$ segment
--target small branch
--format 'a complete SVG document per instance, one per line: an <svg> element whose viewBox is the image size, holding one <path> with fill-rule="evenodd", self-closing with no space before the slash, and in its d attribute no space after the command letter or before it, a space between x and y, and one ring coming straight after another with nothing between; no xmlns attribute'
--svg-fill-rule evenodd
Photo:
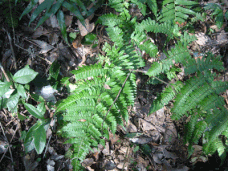
<svg viewBox="0 0 228 171"><path fill-rule="evenodd" d="M9 149L11 160L12 164L14 162L13 159L11 150L9 142L6 136L3 128L1 122L0 123L1 129L3 133L4 137L7 142L8 146L7 149ZM7 151L6 150L0 161L1 162L4 156Z"/></svg>
<svg viewBox="0 0 228 171"><path fill-rule="evenodd" d="M12 9L11 5L10 0L9 0L9 4L10 12L11 23L13 31L14 45L15 43L15 32L13 19L12 14ZM16 68L15 67L15 69L16 69Z"/></svg>
<svg viewBox="0 0 228 171"><path fill-rule="evenodd" d="M10 46L10 50L11 49L14 62L14 67L17 71L17 68L16 61L17 63L16 59L13 46L12 40L9 32L3 28L3 32L4 30L7 34Z"/></svg>
<svg viewBox="0 0 228 171"><path fill-rule="evenodd" d="M10 80L3 67L1 64L1 61L0 63L0 68L4 75L8 83L9 81L10 83ZM10 88L13 89L13 87L14 86L10 85Z"/></svg>

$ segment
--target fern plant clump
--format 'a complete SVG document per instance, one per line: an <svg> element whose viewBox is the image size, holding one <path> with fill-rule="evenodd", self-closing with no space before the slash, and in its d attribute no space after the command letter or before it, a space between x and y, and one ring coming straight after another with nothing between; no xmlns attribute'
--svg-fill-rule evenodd
<svg viewBox="0 0 228 171"><path fill-rule="evenodd" d="M171 109L172 119L179 119L185 115L190 117L190 122L187 123L186 128L185 142L189 144L189 155L193 152L192 145L198 143L199 139L203 136L204 151L208 154L212 154L217 150L220 156L224 157L227 150L227 145L222 142L221 135L227 138L227 110L223 99L220 95L228 88L228 82L216 81L217 76L216 72L223 72L224 68L220 58L208 53L201 59L194 60L188 47L191 42L196 40L195 36L191 36L186 32L181 33L180 28L178 25L197 15L193 8L199 3L193 1L181 0L163 1L161 10L159 11L156 0L140 1L109 0L109 6L114 9L120 14L115 14L111 13L102 15L96 23L104 25L111 42L110 44L105 43L103 49L105 56L100 55L98 63L93 65L85 66L71 72L74 76L75 80L74 85L75 88L67 98L57 103L56 113L63 115L64 123L60 131L61 135L67 139L66 143L72 144L68 154L72 160L73 165L75 170L82 170L81 163L92 149L100 144L105 145L105 138L109 140L109 131L115 133L118 125L124 126L124 121L128 121L128 112L127 107L134 104L136 93L136 79L134 73L137 69L144 67L145 63L142 58L142 50L151 57L156 57L161 50L166 54L166 58L152 63L151 67L146 73L149 77L158 78L166 77L170 80L175 78L176 72L181 71L174 65L178 63L183 66L185 74L189 78L185 81L177 80L171 84L169 84L152 104L150 114L173 102L173 108ZM153 14L155 19L148 17L139 23L137 17L132 17L129 12L129 8L131 4L136 4L139 8L143 16L147 16L147 5ZM164 45L168 45L170 41L176 42L174 46L168 50L161 49L158 46L148 35L149 32L155 35L162 34L166 38ZM71 85L68 78L64 78L64 84Z"/></svg>

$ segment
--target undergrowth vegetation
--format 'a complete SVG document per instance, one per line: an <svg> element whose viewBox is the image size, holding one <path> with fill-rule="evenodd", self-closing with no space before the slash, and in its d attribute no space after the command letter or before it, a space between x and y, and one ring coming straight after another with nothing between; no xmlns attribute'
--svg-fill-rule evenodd
<svg viewBox="0 0 228 171"><path fill-rule="evenodd" d="M195 41L196 37L190 34L184 29L179 26L183 23L196 22L203 19L203 13L200 13L200 7L197 1L183 0L165 0L161 3L154 0L109 0L108 6L117 12L105 14L98 18L97 23L105 26L105 30L112 43L105 43L102 50L107 54L100 55L97 64L80 67L76 70L70 71L74 76L74 82L70 82L70 78L63 78L62 83L67 86L74 85L74 89L67 98L57 102L55 115L59 116L63 116L63 123L60 127L58 133L68 140L65 143L73 144L66 155L72 159L72 164L75 170L83 170L81 163L92 149L100 144L105 146L105 140L109 138L109 131L115 133L119 124L124 127L124 123L128 121L128 107L134 105L137 90L135 73L141 70L144 75L150 77L152 84L161 84L161 80L166 82L167 86L151 105L150 111L149 115L166 106L171 108L172 119L178 120L185 115L191 120L186 124L185 135L185 143L188 144L189 156L193 153L193 145L201 141L205 154L212 154L217 151L223 161L226 155L228 142L228 121L227 108L224 99L221 94L228 89L228 82L218 80L219 73L223 73L224 69L222 60L220 56L216 56L209 52L206 53L200 58L195 59L189 49L191 42ZM84 1L76 0L57 0L55 4L53 0L50 1L46 0L36 8L31 17L30 22L31 24L43 10L46 10L44 16L38 21L37 28L52 15L57 14L57 18L65 41L68 42L64 19L64 14L61 7L65 8L77 16L77 17L83 24L85 17L90 15L101 5L102 1L89 10L87 9ZM157 58L156 62L153 62L148 70L143 70L145 63L141 53L144 52L152 58ZM212 13L217 16L216 20L220 27L227 14L222 15L220 9L211 6L204 9L219 9L218 13ZM138 6L143 16L141 19L130 15L130 8L134 5ZM38 2L38 0L32 0L29 4L21 16L27 15ZM184 67L184 80L179 80L176 76L181 70L175 66L179 66ZM159 60L158 53L165 53L165 58ZM159 34L163 37L162 44L157 38ZM26 107L35 110L32 106Z"/></svg>
<svg viewBox="0 0 228 171"><path fill-rule="evenodd" d="M165 59L153 63L150 69L145 74L156 79L162 76L167 76L171 74L175 68L174 64L183 64L185 75L190 77L184 81L176 80L176 82L168 85L158 98L152 104L150 114L151 114L170 102L174 102L171 110L173 119L179 119L184 115L192 117L186 126L185 142L189 144L189 156L193 152L192 145L197 143L203 134L204 150L206 154L212 154L217 150L223 159L227 151L226 142L224 144L221 138L227 136L228 119L224 99L219 95L228 88L227 82L215 81L217 75L215 71L224 71L223 64L220 57L216 57L210 53L205 54L204 58L195 60L191 55L188 49L189 44L197 38L190 36L186 31L181 33L180 28L177 23L182 23L200 14L194 11L194 7L197 7L197 2L184 0L170 1L163 1L161 10L158 10L156 1L133 1L129 2L118 0L109 0L109 6L114 9L120 14L106 14L99 17L98 23L107 26L106 31L113 43L104 45L103 49L106 53L106 56L100 56L99 64L84 67L72 72L75 76L75 81L76 89L68 98L60 102L57 107L57 113L65 109L64 118L65 124L61 130L62 135L70 140L66 142L72 144L71 155L76 170L80 167L79 163L83 161L91 148L98 145L99 143L104 144L104 137L108 139L108 129L115 133L117 124L123 125L123 121L128 119L127 106L133 105L136 90L134 72L139 69L145 66L140 53L144 51L152 57L156 57L160 48L149 38L148 33L159 34L163 34L166 38L163 49L160 49L167 55ZM129 10L131 3L138 5L143 15L146 16L147 4L154 15L154 19L148 17L140 22L137 18L130 15ZM173 41L176 42L174 47L166 51L164 46ZM169 76L170 81L176 76Z"/></svg>

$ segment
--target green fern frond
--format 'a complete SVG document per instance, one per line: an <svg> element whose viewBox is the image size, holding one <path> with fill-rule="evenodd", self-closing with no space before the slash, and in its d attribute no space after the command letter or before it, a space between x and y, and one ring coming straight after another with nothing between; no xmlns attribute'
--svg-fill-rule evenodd
<svg viewBox="0 0 228 171"><path fill-rule="evenodd" d="M193 135L193 134L195 127L195 126L197 122L197 118L198 120L199 116L195 111L194 114L191 115L190 121L186 124L185 128L184 141L185 144L190 141Z"/></svg>
<svg viewBox="0 0 228 171"><path fill-rule="evenodd" d="M192 138L190 140L190 144L198 144L198 142L203 133L207 127L207 123L204 121L200 121L196 123L195 128L192 134Z"/></svg>
<svg viewBox="0 0 228 171"><path fill-rule="evenodd" d="M135 51L134 47L130 44L129 44L124 47L115 46L115 43L112 47L108 44L106 42L103 48L103 49L106 53L106 56L113 62L111 63L122 68L123 69L134 69L145 66L144 60L143 62L141 55L140 57Z"/></svg>
<svg viewBox="0 0 228 171"><path fill-rule="evenodd" d="M172 109L172 114L173 112L172 118L175 119L179 119L188 111L192 109L202 100L207 96L214 92L214 91L205 81L205 79L203 75L201 74L197 77L193 77L187 81L186 80L186 85L181 89L180 93L176 96L174 104L174 106Z"/></svg>
<svg viewBox="0 0 228 171"><path fill-rule="evenodd" d="M109 6L113 8L118 12L122 12L127 8L129 7L129 3L124 0L109 0Z"/></svg>
<svg viewBox="0 0 228 171"><path fill-rule="evenodd" d="M135 30L140 33L144 31L144 30L148 32L158 33L162 33L167 35L170 39L171 38L173 37L174 27L172 23L167 21L167 22L160 24L150 18L146 18L148 19L142 21L141 23L137 25Z"/></svg>
<svg viewBox="0 0 228 171"><path fill-rule="evenodd" d="M72 71L76 78L76 84L75 82L76 89L68 98L63 100L57 104L56 114L57 113L63 112L63 116L64 124L60 132L64 137L68 139L66 142L72 144L71 150L72 150L71 158L73 158L74 168L80 167L80 163L84 160L86 156L92 149L92 147L96 147L100 144L105 145L105 141L102 137L109 138L109 129L112 133L116 133L117 124L122 125L124 120L128 121L128 112L127 107L134 104L134 102L136 91L135 78L134 74L122 71L120 67L105 65L104 67L100 64L96 64L94 65L82 67L75 71Z"/></svg>
<svg viewBox="0 0 228 171"><path fill-rule="evenodd" d="M214 125L209 134L208 141L209 139L209 143L214 141L215 138L219 136L222 132L227 130L228 128L228 122L227 109L224 107L220 108L222 109L214 109L213 112L215 116L216 114L216 116L212 122L214 122L210 125ZM218 122L215 122L216 121Z"/></svg>
<svg viewBox="0 0 228 171"><path fill-rule="evenodd" d="M215 69L219 71L225 70L224 69L223 64L221 60L221 57L217 56L216 58L210 53L208 53L207 56L202 58L203 59L198 58L197 61L194 59L193 58L189 60L188 61L185 66L185 74L191 74L199 71L202 72L210 71L211 69Z"/></svg>
<svg viewBox="0 0 228 171"><path fill-rule="evenodd" d="M185 46L187 46L192 42L196 40L197 40L196 36L192 35L188 34L190 33L184 32L184 34L180 36L180 42Z"/></svg>
<svg viewBox="0 0 228 171"><path fill-rule="evenodd" d="M146 13L146 5L138 0L131 0L132 3L138 6L139 9L141 9L141 12L145 17Z"/></svg>
<svg viewBox="0 0 228 171"><path fill-rule="evenodd" d="M175 47L176 48L173 48L169 51L167 53L167 58L163 60L158 62L154 62L149 70L148 69L147 75L150 76L156 76L162 73L164 73L170 70L170 67L174 65L173 60L177 63L185 63L188 59L192 59L191 58L189 51L186 46L185 46L180 42L178 42Z"/></svg>
<svg viewBox="0 0 228 171"><path fill-rule="evenodd" d="M147 4L157 19L157 10L158 12L157 1L155 0L147 0L147 2L146 0Z"/></svg>
<svg viewBox="0 0 228 171"><path fill-rule="evenodd" d="M101 64L99 63L100 64L96 64L94 65L81 67L81 68L77 70L71 71L71 73L75 75L76 82L78 80L84 79L82 80L87 79L89 78L87 77L96 77L101 75L105 75L107 71L103 69Z"/></svg>
<svg viewBox="0 0 228 171"><path fill-rule="evenodd" d="M189 15L196 15L196 13L192 10L191 9L193 6L198 4L197 2L188 0L164 0L163 3L161 12L159 17L159 21L162 22L166 22L170 20L174 22L182 23L186 21L189 17Z"/></svg>
<svg viewBox="0 0 228 171"><path fill-rule="evenodd" d="M147 38L146 34L143 32L139 33L141 32L134 32L133 34L132 32L131 38L140 49L140 50L144 51L143 50L148 54L151 56L149 57L155 57L157 55L158 51L158 47L153 43L149 40L146 40Z"/></svg>
<svg viewBox="0 0 228 171"><path fill-rule="evenodd" d="M118 15L111 13L109 14L107 14L100 16L97 22L105 26L107 26L112 27L117 26L123 23L123 22L119 17Z"/></svg>
<svg viewBox="0 0 228 171"><path fill-rule="evenodd" d="M169 85L166 89L165 87L165 89L155 101L154 100L151 106L149 114L151 114L156 111L160 109L166 105L167 105L169 101L173 99L175 96L180 90L183 85L180 81L178 81L174 84Z"/></svg>

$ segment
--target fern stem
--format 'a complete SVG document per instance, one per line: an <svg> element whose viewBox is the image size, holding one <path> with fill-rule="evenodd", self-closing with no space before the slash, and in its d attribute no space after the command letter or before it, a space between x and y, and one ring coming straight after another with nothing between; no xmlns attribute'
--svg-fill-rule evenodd
<svg viewBox="0 0 228 171"><path fill-rule="evenodd" d="M129 77L132 72L132 69L128 74L123 84L122 85L122 86L117 95L111 106L109 108L109 110L108 110L102 123L102 132L101 132L103 136L103 124L106 119L106 118L112 107L115 103L119 96L125 85L127 80L128 80Z"/></svg>

